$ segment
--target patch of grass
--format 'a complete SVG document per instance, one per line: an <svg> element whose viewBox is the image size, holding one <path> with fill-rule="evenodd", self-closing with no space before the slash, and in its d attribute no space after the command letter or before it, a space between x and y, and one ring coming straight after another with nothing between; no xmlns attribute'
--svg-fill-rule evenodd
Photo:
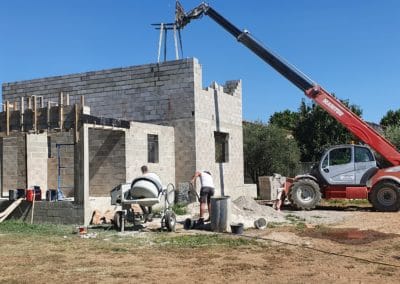
<svg viewBox="0 0 400 284"><path fill-rule="evenodd" d="M255 245L259 246L259 243L255 241L242 238L238 238L226 237L218 235L206 235L200 234L198 235L191 235L168 237L170 236L161 236L154 239L154 243L159 245L166 246L170 246L182 248L184 247L188 248L208 246L222 246L233 247Z"/></svg>
<svg viewBox="0 0 400 284"><path fill-rule="evenodd" d="M280 227L284 224L283 223L275 222L268 222L267 224L267 228L275 228Z"/></svg>
<svg viewBox="0 0 400 284"><path fill-rule="evenodd" d="M295 225L296 230L302 230L306 229L305 219L302 218L298 216L291 214L289 214L285 216L285 219L289 221L294 225Z"/></svg>
<svg viewBox="0 0 400 284"><path fill-rule="evenodd" d="M289 214L285 216L285 219L293 223L302 222L303 222L306 220L296 215L290 214Z"/></svg>
<svg viewBox="0 0 400 284"><path fill-rule="evenodd" d="M24 234L25 235L56 235L60 236L61 235L70 234L72 230L71 226L65 225L43 224L31 224L20 221L9 220L2 223L0 223L0 231L3 233Z"/></svg>
<svg viewBox="0 0 400 284"><path fill-rule="evenodd" d="M307 228L305 223L301 222L299 222L295 224L295 228L298 230L301 230L302 231L306 229Z"/></svg>
<svg viewBox="0 0 400 284"><path fill-rule="evenodd" d="M178 203L173 205L172 209L175 213L177 215L183 215L187 214L187 209L186 205Z"/></svg>

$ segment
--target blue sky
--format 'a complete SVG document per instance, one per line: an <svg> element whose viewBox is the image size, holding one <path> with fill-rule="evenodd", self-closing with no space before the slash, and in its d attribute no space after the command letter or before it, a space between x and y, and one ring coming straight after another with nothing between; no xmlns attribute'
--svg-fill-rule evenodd
<svg viewBox="0 0 400 284"><path fill-rule="evenodd" d="M396 110L400 108L400 0L265 0L209 0L209 4L220 13L241 29L247 29L261 42L294 65L330 92L359 106L363 111L363 119L377 123L389 109ZM162 22L173 22L175 0L57 0L0 0L0 83L118 67L153 63L157 61L158 33L150 24ZM282 77L238 42L207 16L188 25L182 32L183 57L197 57L203 67L203 85L207 86L213 81L220 83L233 79L243 79L243 119L267 121L271 114L288 109L296 111L304 94ZM190 9L200 4L200 0L181 0L184 9ZM175 59L171 33L168 38L168 59Z"/></svg>

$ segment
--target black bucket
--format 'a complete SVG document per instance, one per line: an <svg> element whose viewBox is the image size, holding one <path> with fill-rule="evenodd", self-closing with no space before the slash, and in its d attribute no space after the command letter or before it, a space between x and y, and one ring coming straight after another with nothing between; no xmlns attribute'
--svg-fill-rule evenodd
<svg viewBox="0 0 400 284"><path fill-rule="evenodd" d="M189 218L188 217L185 221L184 225L184 229L189 230L189 229L193 229L195 225L195 221Z"/></svg>
<svg viewBox="0 0 400 284"><path fill-rule="evenodd" d="M235 224L231 224L230 226L231 228L231 232L234 234L242 234L243 232L244 227L243 223L239 223Z"/></svg>

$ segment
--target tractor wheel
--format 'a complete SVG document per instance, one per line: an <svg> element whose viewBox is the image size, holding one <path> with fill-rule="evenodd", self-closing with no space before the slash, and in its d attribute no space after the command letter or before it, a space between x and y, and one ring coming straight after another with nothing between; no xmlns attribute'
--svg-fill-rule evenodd
<svg viewBox="0 0 400 284"><path fill-rule="evenodd" d="M166 211L165 216L165 223L166 227L169 232L175 232L176 220L176 216L174 212L170 211Z"/></svg>
<svg viewBox="0 0 400 284"><path fill-rule="evenodd" d="M120 231L121 231L121 229L122 217L121 212L116 212L114 216L113 222L115 230Z"/></svg>
<svg viewBox="0 0 400 284"><path fill-rule="evenodd" d="M114 223L114 227L117 231L122 232L124 232L125 228L125 219L123 215L124 213L119 211L115 213L113 223Z"/></svg>
<svg viewBox="0 0 400 284"><path fill-rule="evenodd" d="M311 179L301 179L294 182L290 190L289 195L289 199L293 206L297 209L306 210L310 210L314 208L320 202L321 198L321 194L319 186L316 182Z"/></svg>
<svg viewBox="0 0 400 284"><path fill-rule="evenodd" d="M399 185L393 182L389 181L384 181L379 183L373 187L370 194L369 199L374 208L379 211L389 212L398 211L400 210L400 189Z"/></svg>

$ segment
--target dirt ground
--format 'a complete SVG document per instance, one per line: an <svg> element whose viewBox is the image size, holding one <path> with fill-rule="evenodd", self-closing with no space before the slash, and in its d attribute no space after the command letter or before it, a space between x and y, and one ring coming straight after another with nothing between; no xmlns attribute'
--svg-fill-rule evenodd
<svg viewBox="0 0 400 284"><path fill-rule="evenodd" d="M323 207L318 210L302 213L324 221L323 216L339 216L336 223L321 223L297 221L285 226L275 226L261 230L247 228L242 235L222 234L228 238L250 240L242 245L229 246L207 243L200 245L171 245L167 240L171 238L199 235L214 236L211 232L183 229L182 224L178 224L176 233L161 233L150 227L141 231L128 231L124 234L108 231L92 239L85 239L75 235L69 235L57 238L39 238L11 237L0 232L0 283L127 283L186 283L190 282L229 283L325 283L398 283L400 278L400 213L385 213L373 212L368 208L335 208ZM161 235L166 238L165 242L170 245L154 244L152 238ZM142 239L140 246L131 242L135 239ZM284 210L282 214L293 215L292 212Z"/></svg>

